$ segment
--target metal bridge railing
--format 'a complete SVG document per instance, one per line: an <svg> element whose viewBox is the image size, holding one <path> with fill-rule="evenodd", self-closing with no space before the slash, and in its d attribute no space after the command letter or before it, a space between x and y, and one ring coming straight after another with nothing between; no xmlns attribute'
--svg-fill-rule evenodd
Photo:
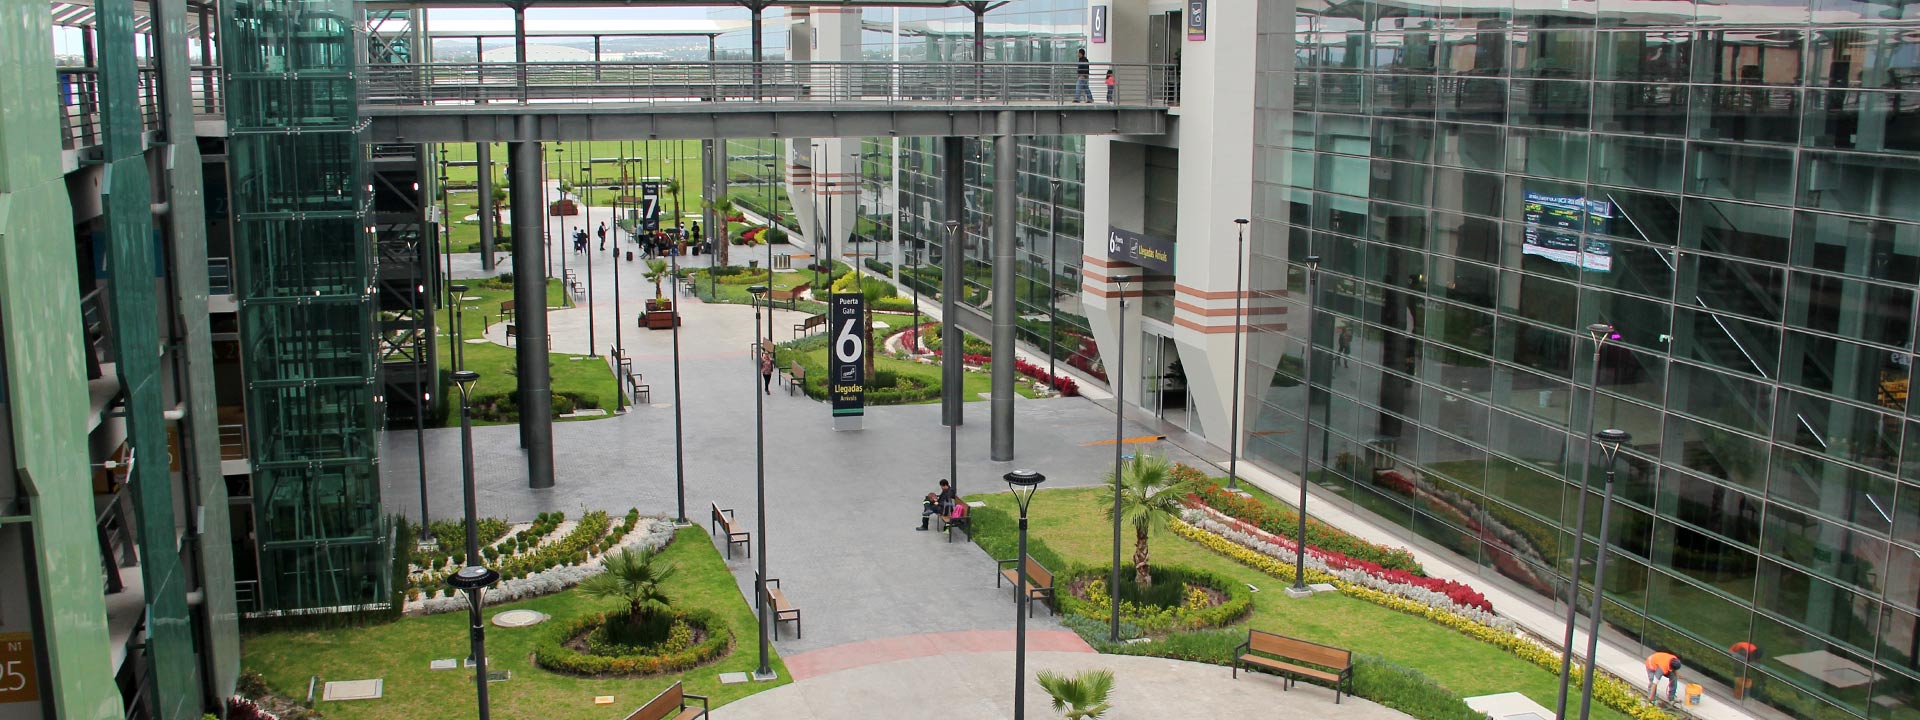
<svg viewBox="0 0 1920 720"><path fill-rule="evenodd" d="M1177 73L1173 65L1096 63L1092 66L1086 94L1079 94L1076 63L791 62L637 63L541 63L450 63L378 65L367 67L366 100L369 105L400 106L563 103L680 104L703 102L844 105L923 106L995 104L1066 105L1090 97L1093 103L1137 107L1166 107L1177 103ZM1104 81L1110 72L1115 80L1111 88Z"/></svg>
<svg viewBox="0 0 1920 720"><path fill-rule="evenodd" d="M98 69L90 67L59 67L56 71L61 109L63 149L73 150L98 145L103 141L99 75ZM192 66L190 75L191 109L197 115L224 115L224 98L217 66ZM163 118L162 93L158 68L143 67L138 69L138 86L139 112L144 132L158 129Z"/></svg>

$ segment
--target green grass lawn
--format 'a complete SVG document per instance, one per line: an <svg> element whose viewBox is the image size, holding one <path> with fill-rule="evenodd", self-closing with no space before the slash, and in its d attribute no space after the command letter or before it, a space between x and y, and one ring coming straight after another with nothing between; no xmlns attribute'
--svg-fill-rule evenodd
<svg viewBox="0 0 1920 720"><path fill-rule="evenodd" d="M776 356L778 366L786 369L795 358L801 362L809 378L827 378L827 349L817 335L811 342L803 341L799 347L780 347ZM876 358L875 369L915 378L937 390L942 382L940 366L897 359L883 355ZM963 374L963 401L981 401L981 394L991 393L991 376L984 372L968 372ZM910 322L908 314L876 314L876 321L889 324L888 330L876 330L875 344L880 343L884 333L903 326ZM1016 374L1016 391L1027 399L1037 397L1031 378ZM927 404L939 401L937 392L933 397L913 404Z"/></svg>
<svg viewBox="0 0 1920 720"><path fill-rule="evenodd" d="M546 623L528 628L509 629L488 625L486 639L490 670L511 670L511 680L489 684L490 706L494 717L548 720L602 720L624 716L677 680L684 680L688 693L708 695L716 706L788 682L790 677L777 656L772 660L778 682L720 685L716 677L723 672L751 671L757 664L754 615L704 530L696 526L683 529L659 557L678 569L667 585L675 606L708 608L723 615L736 637L733 649L717 662L677 675L599 679L557 674L535 667L530 657L536 645L554 626L570 618L619 608L618 600L591 600L574 591L488 608L486 616L509 609L528 608L554 616ZM468 656L467 612L456 612L408 619L363 629L277 632L243 636L245 670L260 673L271 687L288 697L304 697L309 678L317 674L322 681L379 678L385 680L382 700L320 703L317 708L332 720L410 720L414 718L472 718L474 686L470 670L428 670L430 660ZM594 706L595 695L615 695L613 706Z"/></svg>
<svg viewBox="0 0 1920 720"><path fill-rule="evenodd" d="M732 304L749 304L751 297L747 290L751 285L767 283L767 271L763 266L737 275L722 276L718 284L712 283L705 268L684 270L685 274L694 281L696 296L703 301ZM805 270L774 272L771 286L778 290L790 290L802 284L813 282L815 273ZM826 310L825 304L820 302L799 301L793 309L810 313L820 313ZM836 274L845 273L851 268L844 263L835 263ZM735 255L734 259L743 260L751 256ZM763 256L754 259L765 261Z"/></svg>
<svg viewBox="0 0 1920 720"><path fill-rule="evenodd" d="M613 374L604 359L569 353L549 353L553 392L571 392L592 400L611 415L617 391ZM517 365L516 349L488 343L461 343L464 366L481 374L473 393L476 397L513 392L517 380L509 370ZM469 281L467 295L481 299L464 301L460 325L462 338L477 338L482 336L488 324L500 322L499 304L512 298L512 286L488 280ZM547 297L548 307L563 307L570 304L558 279L549 279ZM451 338L440 344L442 367L452 367L447 355L452 345ZM452 328L450 310L441 310L435 320L441 327ZM505 424L476 419L475 425ZM457 413L450 413L449 423L457 423Z"/></svg>
<svg viewBox="0 0 1920 720"><path fill-rule="evenodd" d="M1432 622L1337 593L1319 594L1307 599L1290 599L1283 592L1286 582L1226 558L1164 530L1154 535L1149 546L1154 563L1196 567L1262 588L1254 596L1253 612L1238 624L1379 656L1415 668L1463 697L1518 691L1547 707L1554 706L1558 677L1526 661ZM1112 529L1105 515L1111 497L1103 487L1044 491L1031 502L1031 536L1045 542L1047 549L1073 563L1104 566L1110 562ZM1010 514L1018 512L1010 495L999 493L968 497ZM1596 703L1595 718L1626 720L1624 715ZM1122 554L1129 564L1133 549L1132 532L1123 535Z"/></svg>

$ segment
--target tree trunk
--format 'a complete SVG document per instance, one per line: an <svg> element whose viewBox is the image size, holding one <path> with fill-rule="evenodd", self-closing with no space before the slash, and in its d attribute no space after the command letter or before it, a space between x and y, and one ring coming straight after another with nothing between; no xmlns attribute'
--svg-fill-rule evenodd
<svg viewBox="0 0 1920 720"><path fill-rule="evenodd" d="M869 303L866 308L865 339L867 350L865 360L865 376L870 386L875 378L876 357L881 348L875 346L874 342L873 321L873 307Z"/></svg>
<svg viewBox="0 0 1920 720"><path fill-rule="evenodd" d="M1143 588L1151 586L1152 580L1149 569L1148 531L1145 526L1136 526L1136 546L1133 559L1136 575L1136 584Z"/></svg>

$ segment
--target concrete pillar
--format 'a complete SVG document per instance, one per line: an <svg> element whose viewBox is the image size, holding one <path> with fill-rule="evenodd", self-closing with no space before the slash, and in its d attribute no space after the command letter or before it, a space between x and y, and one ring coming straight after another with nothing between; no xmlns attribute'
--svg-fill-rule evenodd
<svg viewBox="0 0 1920 720"><path fill-rule="evenodd" d="M543 264L541 220L544 208L544 187L540 179L541 143L534 141L509 142L513 236L515 273L517 374L521 410L520 421L527 462L529 488L551 488L554 484L551 407L552 399L548 350L546 296L547 280ZM534 136L534 117L521 116L519 138Z"/></svg>
<svg viewBox="0 0 1920 720"><path fill-rule="evenodd" d="M964 399L961 392L964 382L964 369L957 321L963 288L966 236L964 149L963 137L947 137L942 139L943 164L946 175L944 179L944 204L948 221L959 223L959 229L950 236L942 232L943 252L941 304L943 352L942 373L943 425L956 426L964 423Z"/></svg>
<svg viewBox="0 0 1920 720"><path fill-rule="evenodd" d="M1016 139L1013 134L1014 114L1011 110L998 113L998 136L994 139L995 175L993 229L994 252L992 314L992 342L994 361L991 370L991 459L995 461L1011 461L1014 455L1015 339L1016 308L1015 273L1016 261L1015 217L1018 205Z"/></svg>
<svg viewBox="0 0 1920 720"><path fill-rule="evenodd" d="M491 142L476 143L477 201L477 214L479 222L481 265L482 269L490 272L495 269L495 245L494 206L492 197L491 162ZM454 218L447 218L448 222L453 222Z"/></svg>

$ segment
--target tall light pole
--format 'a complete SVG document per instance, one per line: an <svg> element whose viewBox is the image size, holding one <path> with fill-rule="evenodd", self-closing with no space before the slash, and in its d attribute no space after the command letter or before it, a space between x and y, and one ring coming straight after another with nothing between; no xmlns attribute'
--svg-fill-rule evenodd
<svg viewBox="0 0 1920 720"><path fill-rule="evenodd" d="M1040 484L1046 480L1044 475L1029 469L1018 469L1003 476L1019 507L1016 601L1016 641L1014 711L1015 720L1024 720L1025 676L1025 649L1027 608L1031 601L1027 587L1027 560L1028 514L1031 501ZM1112 597L1116 598L1114 605L1118 607L1117 592Z"/></svg>
<svg viewBox="0 0 1920 720"><path fill-rule="evenodd" d="M457 369L451 376L461 392L461 415L464 495L465 501L466 565L449 580L449 585L467 594L470 612L470 650L475 671L479 720L490 720L485 647L485 631L482 615L485 589L498 581L499 573L481 564L478 536L470 410L470 391L479 378L478 372Z"/></svg>
<svg viewBox="0 0 1920 720"><path fill-rule="evenodd" d="M752 393L755 399L756 513L758 548L758 567L755 580L756 610L758 621L759 665L754 674L757 680L770 681L776 677L770 667L769 650L769 609L766 597L767 557L765 483L764 409L762 381L759 375L759 355L765 351L759 331L759 302L769 294L769 286L756 285L748 288L755 310L755 337L752 374ZM675 405L681 404L676 396ZM771 316L771 305L767 314Z"/></svg>
<svg viewBox="0 0 1920 720"><path fill-rule="evenodd" d="M685 489L685 478L682 407L679 329L681 320L678 314L678 272L679 242L677 238L670 253L671 268L673 280L670 286L676 289L670 305L672 316L673 380L675 424L676 504L677 511L676 524L687 524Z"/></svg>
<svg viewBox="0 0 1920 720"><path fill-rule="evenodd" d="M1234 220L1238 227L1236 243L1236 266L1234 346L1232 361L1232 380L1230 453L1229 458L1229 490L1237 490L1237 465L1240 436L1241 410L1241 378L1243 371L1241 362L1242 342L1244 331L1243 310L1244 284L1244 236L1249 220L1243 218Z"/></svg>
<svg viewBox="0 0 1920 720"><path fill-rule="evenodd" d="M468 287L463 284L452 284L449 288L453 302L451 315L453 320L452 343L450 357L456 370L463 368L464 350L464 342L462 324L462 307Z"/></svg>
<svg viewBox="0 0 1920 720"><path fill-rule="evenodd" d="M598 253L589 240L586 255L587 293L587 307L589 319L589 357L597 357L597 340L595 334L594 288L595 284L592 266L592 258ZM583 224L586 232L592 233L591 215L587 200L590 196L590 187L576 184L576 193L580 199L584 219ZM586 180L590 180L590 166L585 166L581 169L589 174Z"/></svg>
<svg viewBox="0 0 1920 720"><path fill-rule="evenodd" d="M1061 183L1060 179L1050 179L1049 261L1048 265L1049 279L1048 287L1049 303L1048 373L1047 384L1051 387L1056 387L1057 327L1057 228L1059 221L1059 191Z"/></svg>
<svg viewBox="0 0 1920 720"><path fill-rule="evenodd" d="M964 361L954 359L957 353L964 356L964 338L956 320L957 312L948 313L943 310L942 325L943 363ZM961 223L955 220L947 220L942 224L946 234L944 273L964 272L964 254L956 252L956 240ZM949 432L949 479L956 497L958 497L959 479L957 468L957 442L958 422L948 422ZM963 391L961 387L947 387L943 385L943 393L952 393L958 398ZM957 307L957 299L952 303L943 303L943 307ZM943 384L947 378L947 374L943 372Z"/></svg>
<svg viewBox="0 0 1920 720"><path fill-rule="evenodd" d="M1289 590L1290 594L1310 593L1305 578L1304 567L1305 549L1307 545L1308 517L1306 508L1311 467L1308 443L1310 432L1310 420L1307 433L1302 433L1302 467L1298 482L1299 486L1298 517L1298 537L1296 543L1296 578ZM1316 255L1309 255L1304 258L1307 269L1307 335L1303 357L1303 383L1308 401L1306 409L1310 414L1313 394L1313 360L1317 312L1318 272L1320 258ZM1328 431L1323 426L1323 433Z"/></svg>
<svg viewBox="0 0 1920 720"><path fill-rule="evenodd" d="M1580 720L1589 720L1593 689L1593 670L1601 621L1604 596L1604 575L1609 542L1608 532L1617 465L1622 446L1631 441L1631 434L1611 427L1594 434L1607 464L1598 541L1598 549L1589 612L1589 628L1584 660L1588 681L1583 683L1580 713Z"/></svg>
<svg viewBox="0 0 1920 720"><path fill-rule="evenodd" d="M1577 503L1574 545L1572 551L1572 568L1569 574L1567 605L1562 647L1563 652L1556 706L1555 718L1564 720L1566 714L1572 658L1572 647L1577 620L1579 574L1579 567L1583 560L1584 530L1587 502L1588 475L1591 470L1591 463L1585 463ZM1602 351L1607 341L1612 338L1614 327L1600 322L1588 325L1586 331L1593 344L1590 396L1587 428L1593 428L1598 398L1598 388Z"/></svg>
<svg viewBox="0 0 1920 720"><path fill-rule="evenodd" d="M1116 274L1113 279L1119 301L1119 308L1117 328L1116 371L1110 376L1113 381L1116 415L1114 441L1113 497L1112 512L1113 527L1112 544L1112 565L1110 570L1109 595L1111 601L1109 642L1120 642L1120 610L1119 594L1121 551L1121 498L1123 481L1125 342L1127 331L1125 323L1126 305L1126 284L1131 277Z"/></svg>

